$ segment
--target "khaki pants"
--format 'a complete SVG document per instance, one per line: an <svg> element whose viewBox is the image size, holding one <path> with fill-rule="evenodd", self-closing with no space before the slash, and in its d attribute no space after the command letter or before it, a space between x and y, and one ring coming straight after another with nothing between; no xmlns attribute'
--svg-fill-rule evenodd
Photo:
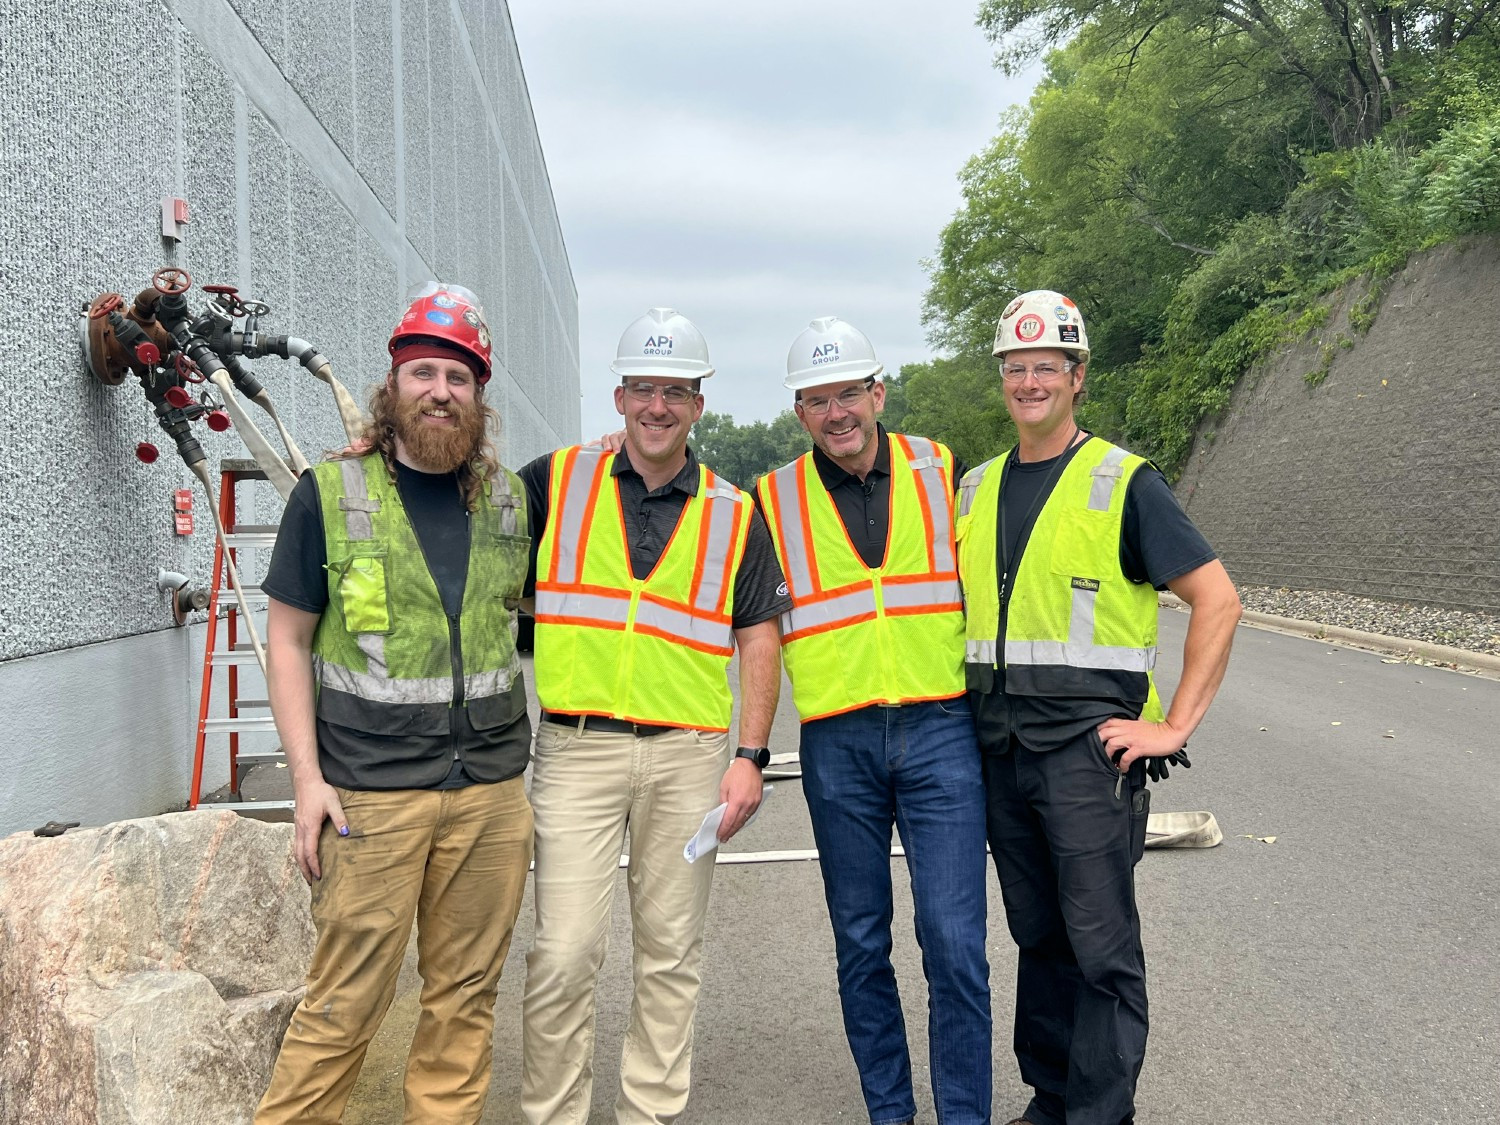
<svg viewBox="0 0 1500 1125"><path fill-rule="evenodd" d="M538 727L531 797L536 818L535 947L528 956L524 1009L522 1110L530 1125L581 1125L588 1120L592 1091L596 979L606 954L616 873L627 823L630 837L628 882L632 911L634 997L621 1060L621 1088L614 1115L621 1125L673 1122L687 1103L702 937L713 870L712 855L690 865L682 856L684 846L719 799L719 787L727 765L727 736L681 730L637 740L633 735L574 730L545 721Z"/></svg>
<svg viewBox="0 0 1500 1125"><path fill-rule="evenodd" d="M495 994L522 897L532 848L532 818L521 777L454 790L338 791L351 831L343 838L326 822L318 845L322 878L313 885L312 908L318 939L304 1000L293 1014L268 1090L254 1118L257 1124L339 1122L371 1040L392 1001L414 916L418 926L421 1009L405 1072L405 1122L478 1122L490 1083Z"/></svg>

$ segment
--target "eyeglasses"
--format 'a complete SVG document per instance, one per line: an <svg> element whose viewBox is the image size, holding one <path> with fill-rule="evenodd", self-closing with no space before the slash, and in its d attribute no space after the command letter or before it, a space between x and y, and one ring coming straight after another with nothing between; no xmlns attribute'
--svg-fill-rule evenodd
<svg viewBox="0 0 1500 1125"><path fill-rule="evenodd" d="M663 385L650 382L623 382L623 389L628 396L643 403L650 403L659 392L666 404L676 406L685 405L692 402L698 393L693 387L676 384Z"/></svg>
<svg viewBox="0 0 1500 1125"><path fill-rule="evenodd" d="M868 378L864 384L847 388L832 397L825 396L803 397L798 401L805 413L814 416L822 416L828 412L833 402L837 402L843 410L848 411L858 408L873 385L873 378Z"/></svg>
<svg viewBox="0 0 1500 1125"><path fill-rule="evenodd" d="M1044 361L1028 367L1021 364L1004 364L999 368L1004 381L1015 382L1024 379L1029 372L1040 382L1050 381L1070 372L1077 366L1073 361L1066 361L1060 366L1056 363Z"/></svg>

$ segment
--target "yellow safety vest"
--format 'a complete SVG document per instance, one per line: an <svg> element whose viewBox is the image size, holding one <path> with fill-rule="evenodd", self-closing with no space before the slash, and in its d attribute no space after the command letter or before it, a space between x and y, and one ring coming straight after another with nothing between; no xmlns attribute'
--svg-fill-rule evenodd
<svg viewBox="0 0 1500 1125"><path fill-rule="evenodd" d="M734 649L732 622L734 580L748 540L752 506L749 496L700 465L699 490L687 503L656 568L642 581L632 575L618 490L611 475L614 454L573 446L552 456L549 485L549 518L537 552L535 679L540 704L552 713L601 715L641 723L727 732L733 705L725 671Z"/></svg>
<svg viewBox="0 0 1500 1125"><path fill-rule="evenodd" d="M1164 718L1153 678L1157 647L1158 599L1151 584L1130 582L1119 563L1123 511L1129 482L1145 459L1092 436L1073 455L1041 509L1019 559L1006 616L1003 654L996 647L1000 626L1000 577L997 571L998 504L1009 453L974 468L961 481L956 533L967 617L965 658L971 685L983 689L1002 654L1007 694L1067 698L1111 698L1143 704L1142 717L1155 722Z"/></svg>
<svg viewBox="0 0 1500 1125"><path fill-rule="evenodd" d="M819 478L810 453L760 479L757 488L794 605L781 618L784 663L803 722L879 703L896 704L955 697L963 693L964 629L952 529L953 457L948 448L927 439L891 434L890 524L884 561L877 569L867 567L852 544L832 498Z"/></svg>

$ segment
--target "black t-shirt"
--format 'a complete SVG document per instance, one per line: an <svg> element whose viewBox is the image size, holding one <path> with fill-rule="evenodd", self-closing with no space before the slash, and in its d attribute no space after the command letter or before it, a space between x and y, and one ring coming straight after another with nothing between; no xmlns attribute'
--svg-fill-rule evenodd
<svg viewBox="0 0 1500 1125"><path fill-rule="evenodd" d="M1141 467L1129 481L1122 516L1120 562L1123 574L1134 583L1148 582L1156 589L1218 557L1182 509L1161 473L1149 464ZM996 669L993 691L970 693L979 740L988 749L1004 750L1012 733L1032 751L1056 750L1111 717L1137 718L1140 704L1120 699L1053 698L1011 695L1004 691L1004 664ZM1006 469L1000 501L1003 533L996 536L997 575L1007 574L1007 560L1018 561L1037 516L1063 468L1081 446L1075 446L1057 458L1023 464L1013 458Z"/></svg>
<svg viewBox="0 0 1500 1125"><path fill-rule="evenodd" d="M699 466L692 449L687 450L687 462L674 479L656 490L648 490L642 476L631 467L626 450L616 453L611 472L618 487L632 572L637 581L646 578L659 561L689 499L698 493ZM784 588L784 578L768 531L758 510L752 516L745 552L735 576L732 627L739 630L770 620L789 610L792 603ZM528 595L534 594L537 553L549 514L549 483L553 454L546 454L525 465L518 473L526 489L532 539L531 558L526 589Z"/></svg>
<svg viewBox="0 0 1500 1125"><path fill-rule="evenodd" d="M445 612L451 615L461 612L467 573L470 538L469 512L456 474L429 474L397 462L397 489L429 569L439 589ZM315 474L304 472L290 496L278 531L275 549L261 588L272 598L306 612L323 614L329 600L326 541ZM518 719L497 730L476 731L465 707L452 708L453 736L465 748L482 744L488 752L520 752L522 767L529 756L530 724L525 712L523 681L518 675L510 690L519 696ZM434 788L451 789L474 783L456 757L448 777ZM318 720L319 739L348 737L340 731L329 731L323 719Z"/></svg>
<svg viewBox="0 0 1500 1125"><path fill-rule="evenodd" d="M864 564L872 569L882 566L889 535L891 476L890 440L884 426L877 423L877 453L875 462L863 481L840 466L817 447L812 450L813 463L821 481L834 503L852 543ZM966 470L962 463L956 462L953 477L955 490Z"/></svg>

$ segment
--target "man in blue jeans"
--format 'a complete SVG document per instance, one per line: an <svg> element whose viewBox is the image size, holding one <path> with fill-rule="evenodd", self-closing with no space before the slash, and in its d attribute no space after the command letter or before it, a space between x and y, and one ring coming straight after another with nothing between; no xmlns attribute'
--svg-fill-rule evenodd
<svg viewBox="0 0 1500 1125"><path fill-rule="evenodd" d="M947 1125L989 1123L991 1100L991 1015L986 953L985 814L981 760L964 691L964 628L953 529L954 482L961 474L949 449L929 440L886 432L876 420L885 403L881 369L868 338L846 322L827 316L813 321L790 348L786 386L796 392L795 411L814 442L814 451L760 479L756 492L790 588L792 608L781 617L784 662L800 716L803 777L835 937L844 1023L872 1125L911 1123L916 1113L904 1021L890 954L893 905L889 847L894 823L905 847L929 997L930 1072L938 1122Z"/></svg>

